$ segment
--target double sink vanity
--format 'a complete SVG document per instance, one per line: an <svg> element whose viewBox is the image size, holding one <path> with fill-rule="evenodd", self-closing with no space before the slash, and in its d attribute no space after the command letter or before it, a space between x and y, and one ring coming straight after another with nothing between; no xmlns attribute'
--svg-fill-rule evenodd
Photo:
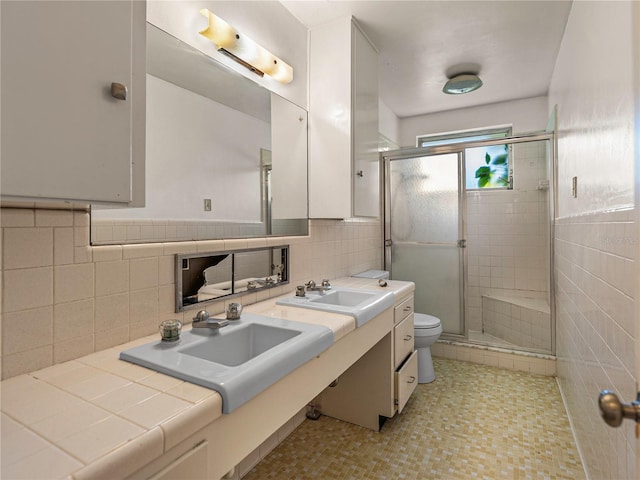
<svg viewBox="0 0 640 480"><path fill-rule="evenodd" d="M292 288L287 294L245 306L240 318L218 329L184 327L179 341L165 342L155 335L125 345L3 382L3 399L9 397L7 415L20 421L12 401L12 385L37 389L34 381L74 393L72 379L87 367L128 383L121 388L158 389L154 399L164 398L165 403L156 402L157 412L140 409L139 419L131 408L120 411L105 404L103 396L80 395L90 407L109 410L117 417L140 427L124 441L120 438L102 446L103 452L93 457L74 454L83 464L69 467L58 476L72 478L224 478L234 478L236 466L311 402L324 414L378 431L385 418L400 412L417 383L416 354L413 350L413 282L388 281L381 287L375 279L345 277L333 280L330 289L309 292L303 297L295 296ZM58 444L45 434L42 440L64 453L74 453L62 438ZM175 391L188 392L179 408L168 400ZM25 421L23 426L40 433ZM180 383L173 390L165 386Z"/></svg>

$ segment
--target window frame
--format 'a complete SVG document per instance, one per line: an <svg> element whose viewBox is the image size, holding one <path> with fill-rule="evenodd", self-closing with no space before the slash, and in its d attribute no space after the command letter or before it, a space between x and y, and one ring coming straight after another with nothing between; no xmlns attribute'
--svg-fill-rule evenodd
<svg viewBox="0 0 640 480"><path fill-rule="evenodd" d="M452 145L504 138L508 138L512 136L512 125L504 125L500 126L456 131L425 135L420 135L416 136L416 144L418 148L424 148L435 147L445 145ZM507 167L508 185L504 186L476 186L468 187L467 182L466 161L465 166L464 178L465 190L470 191L480 191L513 190L513 185L512 144L506 143L507 147ZM465 157L467 149L475 147L462 147Z"/></svg>

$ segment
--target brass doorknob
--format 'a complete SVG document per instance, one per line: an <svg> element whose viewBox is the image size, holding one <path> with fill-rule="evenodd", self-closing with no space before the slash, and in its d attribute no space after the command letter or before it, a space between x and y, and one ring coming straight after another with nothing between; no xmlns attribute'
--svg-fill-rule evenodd
<svg viewBox="0 0 640 480"><path fill-rule="evenodd" d="M602 390L599 395L599 406L603 420L609 425L613 427L617 427L621 425L624 419L634 419L637 423L640 422L640 402L636 401L629 404L625 404L621 402L616 394L608 390Z"/></svg>

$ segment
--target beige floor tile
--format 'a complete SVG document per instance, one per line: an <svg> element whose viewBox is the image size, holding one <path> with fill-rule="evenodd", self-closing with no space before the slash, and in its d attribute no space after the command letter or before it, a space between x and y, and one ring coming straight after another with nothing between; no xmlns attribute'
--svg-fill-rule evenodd
<svg viewBox="0 0 640 480"><path fill-rule="evenodd" d="M288 479L413 479L536 479L585 479L584 473L557 385L554 378L435 357L436 382L418 386L402 414L386 421L380 433L323 416L317 422L307 420L245 476L245 480Z"/></svg>

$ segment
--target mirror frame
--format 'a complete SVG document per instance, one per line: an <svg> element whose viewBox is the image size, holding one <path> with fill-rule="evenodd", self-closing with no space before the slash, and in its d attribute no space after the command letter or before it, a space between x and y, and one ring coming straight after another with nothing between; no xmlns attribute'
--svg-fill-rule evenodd
<svg viewBox="0 0 640 480"><path fill-rule="evenodd" d="M289 284L290 266L290 245L277 245L273 246L201 253L181 254L175 254L175 290L176 312L181 312L189 310L251 293L254 293ZM188 260L232 255L231 270L231 293L210 299L186 304L184 303L183 280L183 273L185 262L190 263ZM236 265L235 256L239 254L263 251L272 253L277 250L281 250L281 259L283 267L281 274L282 280L279 282L237 292L235 290L235 281ZM203 275L205 269L211 267L207 267L202 270Z"/></svg>

